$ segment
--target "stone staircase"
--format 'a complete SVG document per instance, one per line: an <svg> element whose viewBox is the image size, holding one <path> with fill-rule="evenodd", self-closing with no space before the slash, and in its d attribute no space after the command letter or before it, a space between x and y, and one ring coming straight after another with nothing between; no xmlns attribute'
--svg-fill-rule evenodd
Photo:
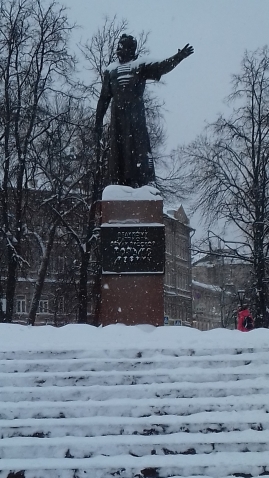
<svg viewBox="0 0 269 478"><path fill-rule="evenodd" d="M0 352L0 478L130 478L205 477L224 478L232 476L248 478L269 475L269 350L247 349L236 349L227 347L222 349L198 350L149 349L141 350L137 348L121 350L48 352Z"/></svg>

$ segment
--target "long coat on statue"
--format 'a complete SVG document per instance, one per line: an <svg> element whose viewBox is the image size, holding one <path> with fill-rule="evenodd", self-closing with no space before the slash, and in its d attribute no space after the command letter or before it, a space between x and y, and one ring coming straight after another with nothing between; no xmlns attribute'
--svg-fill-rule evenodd
<svg viewBox="0 0 269 478"><path fill-rule="evenodd" d="M146 124L146 117L143 96L147 79L159 81L162 75L170 71L177 66L182 59L179 52L172 57L160 62L147 62L139 59L125 63L116 62L110 65L104 73L104 79L96 113L96 126L100 126L111 99L111 122L110 129L111 147L108 171L110 184L121 184L142 186L155 179L154 166L151 156L150 142Z"/></svg>

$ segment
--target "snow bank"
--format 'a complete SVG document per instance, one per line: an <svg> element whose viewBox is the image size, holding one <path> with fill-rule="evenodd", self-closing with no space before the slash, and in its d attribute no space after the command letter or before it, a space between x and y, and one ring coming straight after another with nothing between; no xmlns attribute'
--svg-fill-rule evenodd
<svg viewBox="0 0 269 478"><path fill-rule="evenodd" d="M26 350L30 351L51 350L92 350L130 348L134 347L156 349L169 348L188 349L211 349L232 347L267 348L269 341L269 329L259 329L246 333L235 330L215 329L208 331L201 331L187 327L179 326L171 326L155 327L148 325L126 326L122 324L111 325L97 328L89 325L72 324L57 328L50 326L26 326L14 324L0 324L0 351L9 351Z"/></svg>

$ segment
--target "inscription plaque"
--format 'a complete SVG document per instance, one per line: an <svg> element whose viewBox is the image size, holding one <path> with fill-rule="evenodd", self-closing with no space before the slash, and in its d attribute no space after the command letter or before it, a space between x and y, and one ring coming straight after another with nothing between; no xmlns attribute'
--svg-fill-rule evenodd
<svg viewBox="0 0 269 478"><path fill-rule="evenodd" d="M113 226L109 225L102 225L101 230L102 269L104 273L123 273L127 274L134 273L151 273L160 274L164 273L165 247L165 234L163 225L155 226L121 226L117 225Z"/></svg>

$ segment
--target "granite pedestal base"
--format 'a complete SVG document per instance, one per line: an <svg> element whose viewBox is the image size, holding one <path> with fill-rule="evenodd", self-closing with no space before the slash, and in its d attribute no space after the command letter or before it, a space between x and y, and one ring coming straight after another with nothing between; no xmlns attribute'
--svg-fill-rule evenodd
<svg viewBox="0 0 269 478"><path fill-rule="evenodd" d="M138 199L130 199L118 198L106 199L110 195L105 195L101 203L102 213L101 234L102 240L102 265L101 302L99 318L99 323L104 326L109 324L122 323L127 325L146 324L157 326L163 325L164 317L164 288L163 284L164 274L164 256L165 252L164 239L163 210L163 202L160 196L149 197L145 188L146 198Z"/></svg>

